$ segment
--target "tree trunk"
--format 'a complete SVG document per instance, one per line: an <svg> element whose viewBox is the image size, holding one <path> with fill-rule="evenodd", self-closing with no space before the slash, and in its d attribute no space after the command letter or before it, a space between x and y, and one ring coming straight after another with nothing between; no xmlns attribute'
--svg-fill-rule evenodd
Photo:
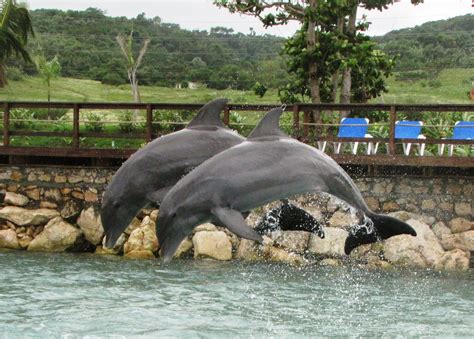
<svg viewBox="0 0 474 339"><path fill-rule="evenodd" d="M8 83L7 80L4 65L1 61L0 63L0 88L4 88L7 84Z"/></svg>
<svg viewBox="0 0 474 339"><path fill-rule="evenodd" d="M337 99L337 95L339 84L339 70L338 68L332 76L332 94L331 99L333 103L336 103ZM345 21L344 17L339 17L337 20L337 32L341 35L342 35L344 26L344 21Z"/></svg>
<svg viewBox="0 0 474 339"><path fill-rule="evenodd" d="M309 81L311 93L311 103L321 103L320 92L320 82L317 73L318 70L316 61L309 62L308 72L309 70ZM308 26L306 38L308 52L310 53L314 52L316 43L319 41L319 37L316 33L316 23L314 18L311 14L308 20ZM315 122L317 123L321 122L321 113L318 109L317 111L313 111L313 117ZM317 4L318 0L309 0L310 8L312 12L315 12L317 8Z"/></svg>
<svg viewBox="0 0 474 339"><path fill-rule="evenodd" d="M352 81L351 76L351 69L352 68L348 67L343 70L342 90L341 91L340 103L350 103L351 99L351 85ZM347 34L352 43L354 40L356 32L356 19L358 6L355 5L349 17L348 27ZM348 116L350 112L346 111L341 111L341 118Z"/></svg>

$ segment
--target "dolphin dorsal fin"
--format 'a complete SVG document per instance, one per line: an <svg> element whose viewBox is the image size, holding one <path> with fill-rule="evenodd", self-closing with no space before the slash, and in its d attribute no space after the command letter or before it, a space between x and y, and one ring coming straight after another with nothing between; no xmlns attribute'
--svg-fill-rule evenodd
<svg viewBox="0 0 474 339"><path fill-rule="evenodd" d="M279 120L281 116L284 111L283 107L279 107L271 110L266 114L254 129L249 135L247 139L249 140L258 138L267 137L288 137L280 128L279 124Z"/></svg>
<svg viewBox="0 0 474 339"><path fill-rule="evenodd" d="M222 111L226 105L229 100L224 98L220 98L211 101L206 104L199 110L197 114L192 121L188 124L187 128L193 127L204 126L212 126L225 127L221 119L220 115Z"/></svg>

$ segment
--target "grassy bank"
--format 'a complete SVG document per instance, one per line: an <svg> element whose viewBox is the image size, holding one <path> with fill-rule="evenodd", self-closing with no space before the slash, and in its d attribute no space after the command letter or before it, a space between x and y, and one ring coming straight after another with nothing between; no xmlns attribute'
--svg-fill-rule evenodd
<svg viewBox="0 0 474 339"><path fill-rule="evenodd" d="M397 103L470 103L467 93L471 88L471 78L474 78L474 69L449 69L441 71L438 76L430 80L406 81L396 80L395 75L387 80L389 92L374 100L374 102ZM234 103L279 103L277 90L269 90L263 98L256 96L252 91L218 90L204 88L198 89L182 89L148 86L141 86L141 94L143 102L167 102L202 103L217 97L227 97ZM66 78L61 78L52 82L52 101L66 101L89 102L99 101L126 102L133 101L129 85L113 86L105 85L97 81ZM42 101L46 100L46 87L39 78L31 77L26 77L20 81L11 81L7 87L0 90L0 100L33 100Z"/></svg>

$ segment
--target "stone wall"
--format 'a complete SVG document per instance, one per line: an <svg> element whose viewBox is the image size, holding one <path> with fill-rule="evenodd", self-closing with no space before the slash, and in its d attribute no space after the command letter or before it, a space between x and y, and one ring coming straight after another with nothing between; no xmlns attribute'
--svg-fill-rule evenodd
<svg viewBox="0 0 474 339"><path fill-rule="evenodd" d="M159 252L154 225L158 211L145 209L132 222L111 251L103 247L103 231L98 213L102 194L107 184L111 180L114 170L103 168L2 166L0 170L0 248L23 249L34 251L87 251L105 254L121 254L134 258L154 258ZM472 218L474 184L472 178L391 176L387 177L364 177L355 179L370 208L376 212L389 213L407 222L417 230L419 237L403 236L393 237L382 244L363 245L349 257L381 268L387 264L410 264L415 266L456 269L467 269L469 265L470 251L474 251L474 225ZM326 229L326 239L319 239L316 235L305 232L289 231L267 237L264 245L259 247L252 242L239 239L227 230L208 224L198 227L193 234L184 241L178 251L177 256L209 257L220 260L239 259L262 259L300 264L306 262L308 257L318 257L323 264L339 264L344 257L343 246L349 228L357 223L358 218L351 214L341 202L323 195L298 197L294 201L314 216ZM273 205L268 205L253 212L247 220L253 226Z"/></svg>
<svg viewBox="0 0 474 339"><path fill-rule="evenodd" d="M456 217L472 217L473 211L474 179L467 177L456 178L448 177L440 177L436 178L426 177L392 176L390 177L363 177L354 179L371 209L379 213L387 213L402 210L415 213L432 215L439 221L447 222ZM100 204L101 195L115 170L102 168L52 167L21 167L1 166L0 171L0 192L10 191L28 196L29 200L25 207L30 208L44 207L49 208L59 208L64 216L77 215L83 207Z"/></svg>

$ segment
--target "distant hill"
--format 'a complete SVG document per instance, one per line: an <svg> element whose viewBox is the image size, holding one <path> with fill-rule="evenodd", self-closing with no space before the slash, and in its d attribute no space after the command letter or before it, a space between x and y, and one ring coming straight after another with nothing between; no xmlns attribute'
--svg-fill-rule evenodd
<svg viewBox="0 0 474 339"><path fill-rule="evenodd" d="M448 68L470 68L474 67L474 15L468 14L469 15L455 17L450 19L430 22L415 27L392 31L383 36L374 39L379 43L381 49L391 56L399 55L396 65L396 70L401 71L417 70L438 71Z"/></svg>
<svg viewBox="0 0 474 339"><path fill-rule="evenodd" d="M263 74L259 76L261 70L282 69L279 53L283 39L269 35L261 36L250 34L234 33L232 29L221 27L212 28L210 32L184 30L175 24L163 23L159 17L147 18L142 14L132 19L124 17L108 17L100 10L91 8L84 11L65 11L50 9L31 10L36 37L28 47L32 50L42 49L47 57L51 58L57 55L62 65L62 76L98 80L108 84L121 84L127 82L124 61L116 41L117 34L129 34L133 30L134 49L138 52L145 38L152 39L139 71L140 84L172 86L187 82L202 82L213 88L225 88L229 86L235 89L248 89L258 80L277 87L283 76L273 78Z"/></svg>
<svg viewBox="0 0 474 339"><path fill-rule="evenodd" d="M190 82L203 83L213 89L249 89L258 81L274 89L286 84L288 77L280 52L284 39L276 36L235 33L224 27L215 27L209 31L192 31L181 29L177 24L163 23L159 17L147 18L142 14L132 19L124 17L110 17L100 10L91 8L84 11L67 11L44 9L31 11L36 34L29 47L33 52L41 48L48 59L58 55L62 68L61 75L66 77L97 80L107 84L118 85L127 83L124 61L116 41L117 34L129 34L133 28L134 49L138 51L145 38L151 38L151 43L139 71L140 84L169 87ZM474 15L465 15L446 20L430 22L417 27L397 30L375 38L381 49L391 56L398 56L395 70L401 73L418 70L409 76L423 78L447 68L474 68ZM31 75L35 72L32 65L26 67L13 63Z"/></svg>

